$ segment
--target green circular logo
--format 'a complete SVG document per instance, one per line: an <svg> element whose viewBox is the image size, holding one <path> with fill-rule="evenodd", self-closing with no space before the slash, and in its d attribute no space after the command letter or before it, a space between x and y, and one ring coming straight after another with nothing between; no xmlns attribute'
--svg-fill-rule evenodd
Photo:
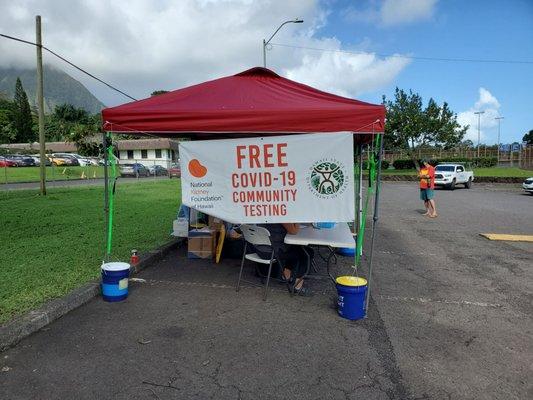
<svg viewBox="0 0 533 400"><path fill-rule="evenodd" d="M343 188L345 181L345 176L340 164L335 162L319 162L312 167L309 184L318 194L327 196L336 194Z"/></svg>

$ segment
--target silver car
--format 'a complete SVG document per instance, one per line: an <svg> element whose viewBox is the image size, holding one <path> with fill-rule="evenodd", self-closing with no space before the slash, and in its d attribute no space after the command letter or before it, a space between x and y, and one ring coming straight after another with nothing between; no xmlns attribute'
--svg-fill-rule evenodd
<svg viewBox="0 0 533 400"><path fill-rule="evenodd" d="M524 190L532 195L533 195L533 177L529 177L531 178L528 178L524 181L522 186Z"/></svg>

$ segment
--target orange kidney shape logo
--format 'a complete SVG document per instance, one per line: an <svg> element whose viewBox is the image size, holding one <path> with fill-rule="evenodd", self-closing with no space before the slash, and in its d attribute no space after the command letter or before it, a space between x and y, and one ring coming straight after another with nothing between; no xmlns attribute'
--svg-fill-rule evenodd
<svg viewBox="0 0 533 400"><path fill-rule="evenodd" d="M188 169L192 176L196 177L197 178L201 178L205 176L207 172L207 168L200 163L198 159L192 159L188 164Z"/></svg>

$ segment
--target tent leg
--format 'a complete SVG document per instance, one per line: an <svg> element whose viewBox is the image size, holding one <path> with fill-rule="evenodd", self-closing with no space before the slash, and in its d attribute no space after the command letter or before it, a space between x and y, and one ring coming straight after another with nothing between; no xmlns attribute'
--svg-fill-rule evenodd
<svg viewBox="0 0 533 400"><path fill-rule="evenodd" d="M108 167L108 159L107 146L108 142L107 137L107 133L103 131L103 140L104 164L104 223L105 227L104 236L104 249L106 249L107 237L108 228L109 224L109 183L108 176L109 178ZM108 261L108 257L107 250L104 250L104 261Z"/></svg>
<svg viewBox="0 0 533 400"><path fill-rule="evenodd" d="M364 151L363 148L363 144L359 144L359 181L358 191L359 189L358 198L358 227L357 236L359 233L362 217L363 219L363 206L362 202L363 196L363 155ZM362 254L362 249L355 249L361 254Z"/></svg>
<svg viewBox="0 0 533 400"><path fill-rule="evenodd" d="M379 197L380 193L381 171L383 149L384 135L382 134L378 156L378 166L376 180L376 189L374 201L374 206L373 221L371 237L371 243L369 259L369 264L367 282L367 290L365 302L365 314L367 313L370 296L371 284L373 262L374 246L374 242L376 229L379 218Z"/></svg>

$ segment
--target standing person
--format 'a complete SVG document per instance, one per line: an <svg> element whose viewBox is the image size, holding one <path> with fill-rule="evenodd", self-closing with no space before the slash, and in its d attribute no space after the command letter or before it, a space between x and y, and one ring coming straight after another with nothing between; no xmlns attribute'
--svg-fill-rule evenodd
<svg viewBox="0 0 533 400"><path fill-rule="evenodd" d="M428 161L424 159L422 162L423 165L419 172L420 186L420 197L424 202L426 210L425 216L432 218L436 218L437 216L436 207L434 199L434 194L435 168L430 165Z"/></svg>

